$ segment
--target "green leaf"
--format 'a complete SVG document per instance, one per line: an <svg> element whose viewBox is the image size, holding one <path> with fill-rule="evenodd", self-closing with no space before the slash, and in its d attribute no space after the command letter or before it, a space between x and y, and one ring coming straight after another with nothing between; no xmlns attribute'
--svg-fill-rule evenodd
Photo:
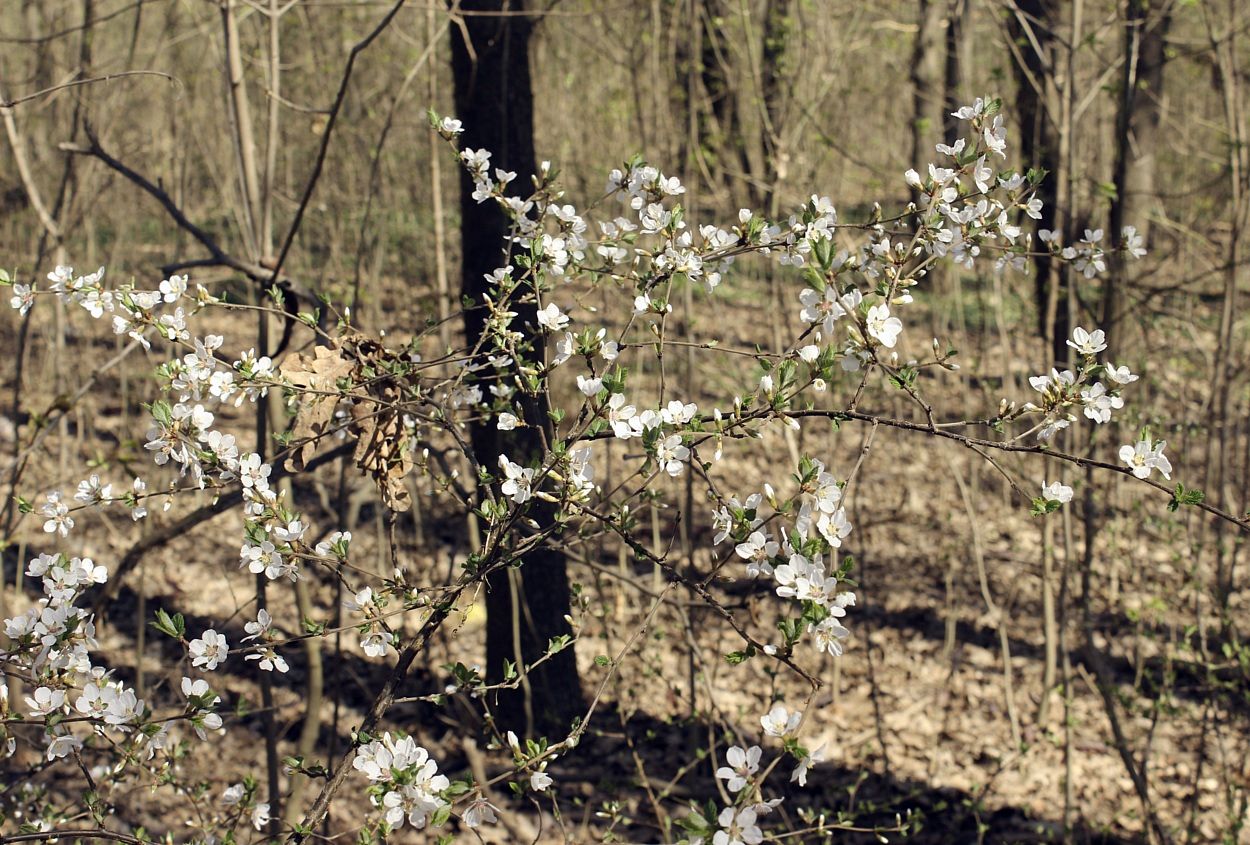
<svg viewBox="0 0 1250 845"><path fill-rule="evenodd" d="M181 640L185 633L185 619L181 613L169 614L163 609L157 609L156 614L156 620L149 624L155 629L175 639Z"/></svg>
<svg viewBox="0 0 1250 845"><path fill-rule="evenodd" d="M1187 490L1183 484L1178 482L1174 491L1171 499L1168 504L1168 510L1174 512L1182 505L1196 506L1202 503L1205 499L1205 494L1201 490L1191 488Z"/></svg>
<svg viewBox="0 0 1250 845"><path fill-rule="evenodd" d="M1034 516L1043 516L1054 512L1061 507L1061 502L1047 499L1039 496L1032 499L1031 505L1030 514Z"/></svg>

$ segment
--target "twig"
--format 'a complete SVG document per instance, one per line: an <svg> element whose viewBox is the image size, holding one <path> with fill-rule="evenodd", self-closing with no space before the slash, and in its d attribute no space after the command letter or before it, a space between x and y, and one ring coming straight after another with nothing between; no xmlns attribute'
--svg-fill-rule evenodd
<svg viewBox="0 0 1250 845"><path fill-rule="evenodd" d="M211 261L202 260L170 266L174 268L194 266L223 266L236 270L256 282L275 283L310 303L317 303L316 299L309 290L288 278L278 276L277 270L271 271L261 265L242 260L226 252L209 233L191 221L182 210L164 190L107 152L102 146L92 130L88 126L87 133L89 144L85 146L68 143L59 144L59 149L72 154L93 157L120 174L150 195L161 205L178 226L187 232L210 253Z"/></svg>
<svg viewBox="0 0 1250 845"><path fill-rule="evenodd" d="M150 845L150 843L131 835L104 829L70 829L68 830L56 830L0 836L0 845L7 845L20 842L47 842L63 839L97 839L128 843L132 845Z"/></svg>
<svg viewBox="0 0 1250 845"><path fill-rule="evenodd" d="M58 91L84 85L110 81L123 78L137 76L158 76L169 80L177 85L182 85L176 77L159 71L149 70L131 70L92 78L75 80L53 86L9 100L0 100L0 109L10 109L22 103L27 102Z"/></svg>
<svg viewBox="0 0 1250 845"><path fill-rule="evenodd" d="M330 141L346 96L356 59L390 24L407 1L397 0L373 30L353 46L349 54L334 101L330 108L313 168L296 211L277 257L272 268L271 281L277 279L292 246L320 177L327 154Z"/></svg>
<svg viewBox="0 0 1250 845"><path fill-rule="evenodd" d="M119 563L116 570L93 605L97 618L102 616L106 604L114 598L120 589L122 580L148 552L161 547L206 521L233 508L242 502L242 492L240 488L221 495L211 503L196 510L179 520L143 538L128 550ZM302 471L307 474L319 467L351 452L355 447L355 441L347 441L309 461ZM271 483L290 474L283 465L275 465L272 470Z"/></svg>

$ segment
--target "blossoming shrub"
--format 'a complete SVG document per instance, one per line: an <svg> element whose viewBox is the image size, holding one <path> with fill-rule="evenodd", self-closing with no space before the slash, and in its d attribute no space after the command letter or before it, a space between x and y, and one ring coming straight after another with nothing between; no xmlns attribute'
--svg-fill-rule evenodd
<svg viewBox="0 0 1250 845"><path fill-rule="evenodd" d="M1080 418L1101 426L1125 405L1121 392L1138 377L1108 361L1103 331L1074 329L1074 365L1030 378L1035 396L1006 398L978 424L940 419L940 398L926 396L920 377L930 369L958 370L954 352L941 342L914 344L904 316L940 262L1017 273L1039 248L1091 278L1106 269L1108 253L1101 230L1070 244L1044 230L1036 243L1022 225L1040 217L1039 173L1007 170L1005 129L998 101L981 100L956 112L969 137L938 146L939 162L905 178L924 200L893 217L841 224L831 200L815 194L784 221L744 209L729 223L688 220L680 181L635 158L610 174L606 196L587 211L571 205L546 162L524 190L515 189L520 175L492 168L489 150L456 150L481 202L498 203L514 224L485 301L465 303L488 313L484 342L431 357L361 335L345 312L329 334L312 314L300 318L317 337L316 350L273 360L242 342L195 330L198 317L211 309L240 307L177 275L155 286L106 284L103 269L85 275L57 266L46 287L11 279L13 307L24 313L45 295L80 307L130 342L165 353L144 446L154 466L134 479L87 477L69 497L56 489L20 503L61 549L31 558L25 572L43 584L37 605L4 621L3 676L27 689L16 699L0 684L0 733L9 756L22 744L40 753L24 778L55 770L84 787L69 804L9 787L5 812L29 831L107 826L124 839L198 842L245 841L275 827L261 773L249 772L219 795L192 794L193 815L174 811L164 831L119 831L108 807L128 799L109 784L180 784L178 760L198 743L231 743L220 709L220 674L250 660L264 673L287 673L285 653L300 639L355 631L364 654L394 668L357 731L347 759L287 760L287 770L312 777L320 790L281 832L297 842L317 829L334 801L368 799L365 841L402 828L477 829L499 821L492 784L450 775L411 737L384 721L398 682L460 601L476 597L485 577L538 546L567 536L616 538L665 573L652 612L677 590L708 606L726 630L725 660L769 660L818 689L813 656L853 654L854 561L841 550L853 530L845 504L856 470L805 455L753 491L717 474L724 445L819 420L894 426L988 450L1037 451ZM178 706L151 706L100 661L87 591L107 583L110 563L76 555L75 516L85 509L122 510L138 521L171 497L237 494L245 520L238 566L269 581L298 580L320 571L348 590L346 626L315 618L285 628L259 608L236 644L216 629L192 630L176 608L157 609L152 625L184 651ZM438 478L449 502L480 517L485 529L480 546L444 584L420 585L401 569L380 579L354 559L351 534L333 525L316 534L276 478L298 472L344 437L355 443L353 457L392 510L407 508L404 477L415 470ZM710 409L677 394L661 375L681 285L699 285L711 296L733 283L739 261L778 263L802 329L781 348L746 350L707 345L754 361L758 375ZM798 706L780 701L760 716L761 744L733 745L713 768L724 801L693 805L681 818L683 842L764 842L780 797L769 794L768 775L782 765L800 789L826 752L804 742L810 695ZM699 498L710 502L714 569L693 578L640 538L636 512L647 497L668 495L661 481L691 475ZM503 431L526 426L517 398L549 393L555 435L535 460L503 455L495 466L479 466L462 432L470 421L487 419ZM492 736L513 764L503 779L519 795L551 794L550 761L573 751L594 713L597 696L582 721L555 737ZM296 417L291 430L277 434L286 467L246 448L217 425L221 412L264 400L278 390ZM759 581L785 602L778 629L762 632L724 606L710 586L718 574ZM1146 434L1118 452L1126 475L1171 477L1164 446ZM575 313L568 293L573 282L601 288L626 304L620 316ZM902 391L915 418L895 419L863 412L864 395ZM1071 487L1046 481L1023 502L1044 515L1072 500ZM608 441L626 443L624 480L605 486L597 474ZM623 361L630 349L659 356L660 385L636 378ZM476 669L457 665L456 686L489 711L489 692ZM851 825L833 817L806 817L790 838ZM462 129L457 120L432 116L436 128L453 147ZM1118 238L1126 258L1142 255L1141 240L1130 226ZM462 492L452 465L467 466L478 491ZM533 303L538 324L517 324L515 306ZM558 374L577 389L567 396L550 388ZM629 645L602 662L610 668L629 658ZM416 634L397 623L415 617Z"/></svg>

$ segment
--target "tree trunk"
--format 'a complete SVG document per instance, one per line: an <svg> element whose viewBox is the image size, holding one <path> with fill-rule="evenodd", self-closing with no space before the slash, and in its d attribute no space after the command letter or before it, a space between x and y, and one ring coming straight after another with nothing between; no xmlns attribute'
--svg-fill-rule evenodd
<svg viewBox="0 0 1250 845"><path fill-rule="evenodd" d="M1165 40L1171 21L1171 7L1168 3L1152 17L1152 0L1129 0L1125 23L1124 72L1117 112L1115 157L1113 180L1116 193L1109 212L1108 236L1113 244L1121 246L1123 226L1133 224L1144 239L1149 237L1151 215L1157 198L1154 191L1156 146L1162 114L1163 73ZM1123 253L1117 253L1112 259L1110 271L1105 280L1101 325L1107 333L1108 348L1114 348L1121 316L1119 303L1128 270Z"/></svg>
<svg viewBox="0 0 1250 845"><path fill-rule="evenodd" d="M964 56L967 51L967 40L970 29L970 10L969 0L949 0L946 11L945 52L943 71L943 107L942 122L944 142L950 143L960 135L961 122L953 115L964 104L963 99Z"/></svg>
<svg viewBox="0 0 1250 845"><path fill-rule="evenodd" d="M702 112L699 123L700 140L705 152L712 152L718 174L732 197L735 182L746 179L752 169L738 110L740 105L736 90L738 81L731 76L731 58L728 52L729 42L725 34L729 10L723 0L699 0L699 24L701 28L700 75L710 111ZM747 180L752 203L758 198Z"/></svg>
<svg viewBox="0 0 1250 845"><path fill-rule="evenodd" d="M1172 20L1173 5L1159 0L1130 0L1128 7L1128 26L1137 28L1137 46L1130 107L1127 114L1126 145L1116 153L1125 157L1122 191L1117 190L1117 198L1122 197L1123 221L1136 226L1138 231L1148 242L1151 229L1151 218L1159 203L1155 188L1156 156L1159 134L1164 112L1164 70L1166 62L1166 41ZM1118 229L1108 234L1118 237ZM1127 32L1125 36L1131 40L1133 33Z"/></svg>
<svg viewBox="0 0 1250 845"><path fill-rule="evenodd" d="M1044 206L1036 229L1055 229L1065 169L1060 128L1057 124L1061 110L1056 84L1054 33L1059 30L1063 4L1049 0L1022 0L1015 4L1018 13L1008 15L1008 28L1013 44L1013 69L1018 88L1016 105L1021 127L1020 151L1024 166L1045 169L1049 174L1036 191ZM1040 254L1034 260L1035 299L1038 309L1038 333L1050 347L1052 360L1057 367L1067 360L1068 296L1061 288L1061 274L1047 254Z"/></svg>
<svg viewBox="0 0 1250 845"><path fill-rule="evenodd" d="M939 46L942 33L944 3L939 0L919 0L918 7L917 30L910 61L910 79L912 86L911 165L923 174L928 163L934 160L934 147L938 138L938 128L944 124L939 112L943 105L942 82L942 56ZM919 191L913 188L911 199L919 206L921 201Z"/></svg>
<svg viewBox="0 0 1250 845"><path fill-rule="evenodd" d="M564 553L544 547L531 552L506 569L492 574L487 581L487 683L503 682L505 660L515 663L522 676L520 686L495 693L492 708L499 728L534 735L563 735L583 705L574 651L568 648L529 672L524 669L545 654L551 638L572 634L565 617L571 608ZM457 116L465 122L464 146L491 150L493 166L517 172L516 184L525 186L537 170L533 140L533 95L530 79L528 45L533 26L520 0L474 0L459 4L462 11L488 14L465 14L462 26L451 29L452 65ZM488 289L484 277L503 263L510 222L493 202L476 203L470 178L461 171L462 294L479 304ZM494 472L501 454L523 464L543 453L543 434L549 443L553 434L546 393L533 397L519 391L517 398L527 425L510 432L498 432L492 420L471 426L471 444L477 464ZM463 311L467 345L473 348L484 331L486 309L468 308ZM516 326L537 325L535 303L515 303ZM553 516L544 503L535 501L529 515L547 525Z"/></svg>

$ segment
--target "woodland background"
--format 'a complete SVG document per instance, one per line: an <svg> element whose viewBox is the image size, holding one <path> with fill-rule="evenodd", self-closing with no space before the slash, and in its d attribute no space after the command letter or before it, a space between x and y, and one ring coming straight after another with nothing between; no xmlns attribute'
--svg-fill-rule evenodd
<svg viewBox="0 0 1250 845"><path fill-rule="evenodd" d="M530 14L535 153L555 163L579 207L602 197L607 171L637 152L687 184L689 216L733 220L741 206L778 216L813 193L831 196L844 221L898 212L910 199L901 173L932 160L955 107L977 96L1002 96L1014 161L1048 169L1046 229L1118 231L1128 223L1147 235L1149 256L1093 282L1043 264L1023 275L946 271L924 289L907 331L954 338L964 370L941 378L942 411L951 418L989 417L1003 396L1025 398L1028 378L1062 359L1071 325L1103 326L1118 362L1143 375L1116 430L1072 437L1067 450L1110 457L1144 425L1167 441L1179 478L1234 514L1250 509L1250 323L1245 316L1250 11L1235 0L598 0L470 4L409 2L357 59L323 162L318 158L346 61L393 4L371 0L5 0L0 5L0 95L5 132L0 144L0 262L20 279L40 278L59 262L152 281L180 266L213 290L245 290L277 256L315 166L322 171L282 270L300 287L351 305L362 328L403 337L459 307L459 174L425 112L454 113L450 42L482 5L491 20ZM853 501L861 596L849 654L828 664L816 724L835 751L806 799L878 822L910 808L926 813L918 841L1248 842L1250 681L1243 534L1188 508L1172 511L1105 478L1066 472L1078 498L1059 515L1036 520L991 467L969 452L883 433ZM136 356L96 373L121 343L82 315L48 307L0 315L2 609L7 616L32 601L20 566L47 542L12 499L76 485L87 463L105 473L144 472L143 409L155 360ZM682 767L728 723L749 724L776 677L702 658L706 618L676 606L612 687L612 712L594 733L593 754L561 762L556 783L578 812L572 841L656 839L647 791L669 798L706 797L709 780ZM145 548L110 612L103 639L113 664L154 697L171 684L144 623L158 603L207 622L235 619L250 579L237 573L234 515ZM272 696L277 708L237 721L283 753L341 753L353 715L379 669L345 642L325 655L313 648L267 691L244 669L226 687L238 701ZM759 269L738 274L711 298L689 292L697 307L679 328L692 341L716 334L742 347L793 336L800 285ZM640 611L633 585L651 578L604 542L573 555L569 569L591 608L577 660L591 673L595 639L609 645ZM332 467L297 492L322 528L349 528L383 557L385 523L373 487ZM473 526L448 518L416 480L417 506L402 522L404 559L441 577L472 549ZM469 741L472 711L411 706L393 717L460 768L487 765ZM481 614L466 609L461 623L418 662L412 695L442 688L448 662L482 660ZM696 567L711 549L708 510L695 503L683 521L657 506L649 515L657 548L674 541ZM180 516L183 505L144 524L98 519L87 532L97 562L116 561ZM749 374L702 367L691 353L680 374L691 401L722 402ZM801 448L835 462L855 460L864 432L805 433ZM779 440L733 454L748 492L789 446ZM333 589L317 584L270 600L293 613L334 607ZM261 765L266 742L231 747L229 765ZM741 612L768 617L767 597L739 594L724 592ZM21 99L65 83L141 70L163 75L128 75ZM134 819L160 818L159 801L135 795ZM205 783L222 788L220 761L200 762ZM1008 461L1012 470L1041 483L1037 466Z"/></svg>

